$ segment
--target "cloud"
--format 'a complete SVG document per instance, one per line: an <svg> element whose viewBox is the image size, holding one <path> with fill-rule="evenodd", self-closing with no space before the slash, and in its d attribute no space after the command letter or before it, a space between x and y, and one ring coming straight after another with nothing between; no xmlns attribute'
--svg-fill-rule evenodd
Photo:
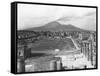
<svg viewBox="0 0 100 76"><path fill-rule="evenodd" d="M89 28L91 24L91 27L94 27L95 25L95 18L92 16L95 14L96 10L95 8L91 8L75 7L59 6L42 5L36 5L22 4L18 4L18 29L24 29L33 27L37 27L42 26L47 23L52 21L59 20L57 21L62 21L62 23L67 23L65 24L69 23L73 24L79 27L81 27L85 29L85 27L89 25ZM92 29L94 28L90 28Z"/></svg>
<svg viewBox="0 0 100 76"><path fill-rule="evenodd" d="M65 17L58 20L60 23L68 25L66 24L72 24L76 26L77 27L88 30L92 30L95 31L96 29L96 12L88 12L90 13L86 13L85 15L77 17Z"/></svg>

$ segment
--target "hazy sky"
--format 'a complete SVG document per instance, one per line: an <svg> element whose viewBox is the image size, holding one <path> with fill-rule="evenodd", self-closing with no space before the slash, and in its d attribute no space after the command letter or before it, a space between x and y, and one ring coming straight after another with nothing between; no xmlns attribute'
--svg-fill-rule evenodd
<svg viewBox="0 0 100 76"><path fill-rule="evenodd" d="M78 7L74 7L58 6L42 5L25 4L24 4L18 4L18 30L23 29L34 27L42 26L47 23L53 21L57 20L59 22L63 24L72 24L77 27L84 29L91 30L96 30L96 9L94 8L88 8Z"/></svg>

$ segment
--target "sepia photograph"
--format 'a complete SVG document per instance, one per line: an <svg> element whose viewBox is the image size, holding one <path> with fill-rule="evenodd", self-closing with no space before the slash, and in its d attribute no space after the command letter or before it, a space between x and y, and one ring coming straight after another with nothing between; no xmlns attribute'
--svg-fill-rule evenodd
<svg viewBox="0 0 100 76"><path fill-rule="evenodd" d="M93 69L97 68L97 24L96 17L97 12L96 7L74 6L67 5L62 6L56 5L38 4L18 3L17 6L17 51L17 73L40 72L61 71L78 70L82 70Z"/></svg>

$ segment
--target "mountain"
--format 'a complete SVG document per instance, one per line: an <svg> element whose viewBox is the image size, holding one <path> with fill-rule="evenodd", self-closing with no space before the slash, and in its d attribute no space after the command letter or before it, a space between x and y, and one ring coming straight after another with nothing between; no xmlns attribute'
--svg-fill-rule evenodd
<svg viewBox="0 0 100 76"><path fill-rule="evenodd" d="M87 30L81 29L77 27L73 26L75 25L67 24L69 25L60 24L59 22L55 21L48 23L43 26L37 27L27 29L25 30L36 31L53 31L53 32L57 31L55 32L60 31L89 31Z"/></svg>

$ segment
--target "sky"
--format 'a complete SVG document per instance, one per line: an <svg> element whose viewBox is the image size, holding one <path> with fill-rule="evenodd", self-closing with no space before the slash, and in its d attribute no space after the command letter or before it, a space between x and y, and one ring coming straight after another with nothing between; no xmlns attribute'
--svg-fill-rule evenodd
<svg viewBox="0 0 100 76"><path fill-rule="evenodd" d="M43 26L48 23L53 21L57 21L62 24L71 24L77 27L88 30L92 30L95 31L96 29L96 9L94 8L78 7L73 7L63 6L59 6L43 5L23 4L18 4L18 30L22 30L24 29L36 27Z"/></svg>

